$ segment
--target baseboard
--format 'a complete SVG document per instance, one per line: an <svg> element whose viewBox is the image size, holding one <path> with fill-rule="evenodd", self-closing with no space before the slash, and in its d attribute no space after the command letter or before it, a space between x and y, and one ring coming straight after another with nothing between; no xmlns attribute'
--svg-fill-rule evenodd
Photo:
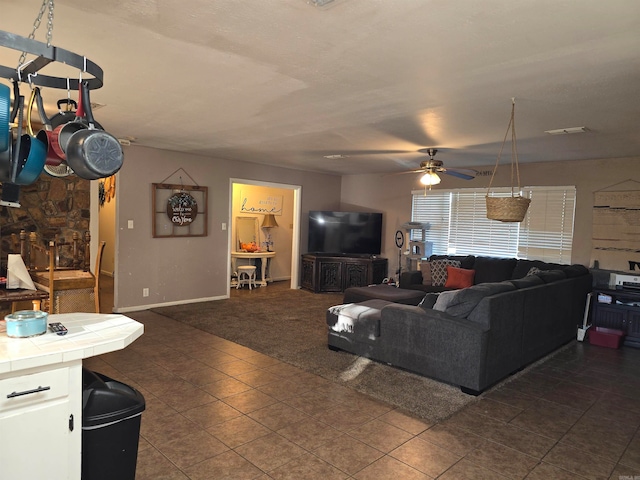
<svg viewBox="0 0 640 480"><path fill-rule="evenodd" d="M122 313L139 311L162 307L180 305L212 301L225 299L230 298L225 295L223 296L209 297L177 301L172 302L168 302L153 304L141 305L126 307L114 308L113 311L115 313Z"/></svg>

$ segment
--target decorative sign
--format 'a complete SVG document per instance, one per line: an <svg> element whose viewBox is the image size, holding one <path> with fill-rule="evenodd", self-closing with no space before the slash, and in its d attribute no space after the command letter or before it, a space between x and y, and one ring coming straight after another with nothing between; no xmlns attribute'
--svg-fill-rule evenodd
<svg viewBox="0 0 640 480"><path fill-rule="evenodd" d="M272 214L280 217L282 214L283 195L264 195L266 196L257 195L249 190L249 191L241 191L241 201L240 212L244 214Z"/></svg>
<svg viewBox="0 0 640 480"><path fill-rule="evenodd" d="M208 188L199 186L153 183L152 188L153 222L152 226L154 238L207 236L207 222Z"/></svg>
<svg viewBox="0 0 640 480"><path fill-rule="evenodd" d="M198 211L198 207L196 199L191 195L185 191L181 191L170 196L167 202L167 214L170 220L174 225L183 226L190 225L196 218Z"/></svg>

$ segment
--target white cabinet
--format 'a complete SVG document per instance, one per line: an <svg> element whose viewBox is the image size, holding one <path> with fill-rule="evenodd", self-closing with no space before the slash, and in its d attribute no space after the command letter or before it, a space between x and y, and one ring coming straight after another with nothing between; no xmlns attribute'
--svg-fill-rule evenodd
<svg viewBox="0 0 640 480"><path fill-rule="evenodd" d="M49 315L49 322L60 322L68 328L67 336L59 336L52 332L29 338L12 338L0 333L0 480L80 480L82 455L82 359L123 349L143 334L143 325L120 314L72 313Z"/></svg>
<svg viewBox="0 0 640 480"><path fill-rule="evenodd" d="M63 480L80 478L80 469L82 413L80 396L81 388L81 360L48 368L42 367L29 370L18 376L0 375L0 432L2 432L2 445L0 449L0 479L34 479Z"/></svg>

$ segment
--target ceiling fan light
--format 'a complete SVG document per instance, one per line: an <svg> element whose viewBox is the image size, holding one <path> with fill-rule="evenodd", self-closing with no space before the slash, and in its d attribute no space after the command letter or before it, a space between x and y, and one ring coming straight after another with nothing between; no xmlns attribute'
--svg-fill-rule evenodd
<svg viewBox="0 0 640 480"><path fill-rule="evenodd" d="M420 179L420 183L426 186L430 186L439 184L441 181L440 177L435 173L433 172L426 172Z"/></svg>

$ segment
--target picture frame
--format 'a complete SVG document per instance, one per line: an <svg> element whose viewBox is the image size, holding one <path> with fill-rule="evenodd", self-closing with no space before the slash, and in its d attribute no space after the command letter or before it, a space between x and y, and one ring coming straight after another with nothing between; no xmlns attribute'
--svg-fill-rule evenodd
<svg viewBox="0 0 640 480"><path fill-rule="evenodd" d="M208 235L207 219L208 215L208 188L200 186L157 183L152 183L152 190L152 232L154 238L197 237Z"/></svg>

